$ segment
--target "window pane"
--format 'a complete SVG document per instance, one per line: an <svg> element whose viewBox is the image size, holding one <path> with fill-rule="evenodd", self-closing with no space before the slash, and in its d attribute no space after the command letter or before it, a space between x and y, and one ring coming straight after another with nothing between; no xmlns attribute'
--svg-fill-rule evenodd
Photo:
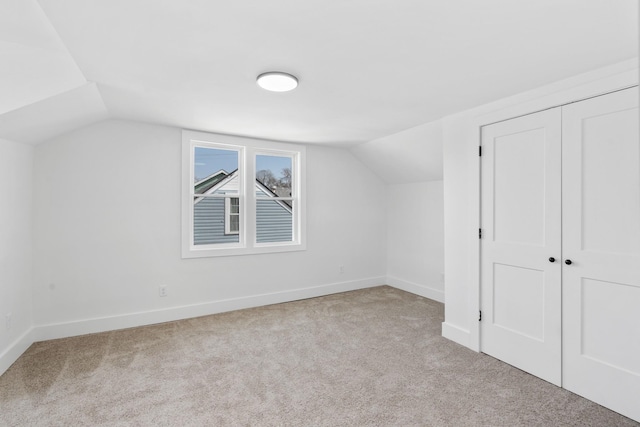
<svg viewBox="0 0 640 427"><path fill-rule="evenodd" d="M239 234L230 234L226 233L225 224L226 220L225 209L225 198L215 197L196 197L194 199L194 228L193 232L194 240L193 245L202 245L224 243L239 243ZM235 215L237 227L239 223L239 215Z"/></svg>
<svg viewBox="0 0 640 427"><path fill-rule="evenodd" d="M277 242L288 242L293 241L293 210L294 205L293 200L280 200L256 199L256 239L257 243Z"/></svg>
<svg viewBox="0 0 640 427"><path fill-rule="evenodd" d="M231 215L229 219L230 219L230 232L233 233L238 233L239 231L239 215Z"/></svg>
<svg viewBox="0 0 640 427"><path fill-rule="evenodd" d="M256 179L259 184L261 190L256 192L257 197L292 197L292 158L284 156L256 155Z"/></svg>
<svg viewBox="0 0 640 427"><path fill-rule="evenodd" d="M239 214L239 198L230 198L230 213L233 214Z"/></svg>
<svg viewBox="0 0 640 427"><path fill-rule="evenodd" d="M238 180L237 176L238 162L238 152L233 150L228 150L215 148L199 147L194 147L194 194L221 194L238 193Z"/></svg>

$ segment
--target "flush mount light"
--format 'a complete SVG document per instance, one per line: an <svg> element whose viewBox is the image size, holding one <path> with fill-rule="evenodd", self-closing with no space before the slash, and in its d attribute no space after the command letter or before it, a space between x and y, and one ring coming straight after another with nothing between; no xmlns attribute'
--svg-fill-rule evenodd
<svg viewBox="0 0 640 427"><path fill-rule="evenodd" d="M298 84L298 79L294 76L290 74L282 72L267 72L259 75L257 78L257 84L263 89L276 92L284 92L292 90L296 88Z"/></svg>

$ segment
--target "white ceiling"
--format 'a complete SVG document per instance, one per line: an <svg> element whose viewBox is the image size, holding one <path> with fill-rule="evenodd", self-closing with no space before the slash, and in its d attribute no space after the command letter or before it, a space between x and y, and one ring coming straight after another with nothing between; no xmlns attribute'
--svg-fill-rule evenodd
<svg viewBox="0 0 640 427"><path fill-rule="evenodd" d="M188 0L2 0L0 13L0 136L37 143L47 137L107 117L130 119L201 130L289 141L347 146L381 138L444 116L561 79L637 56L637 0L270 0ZM259 73L279 69L299 76L300 86L290 93L269 93L258 88L254 80Z"/></svg>
<svg viewBox="0 0 640 427"><path fill-rule="evenodd" d="M85 84L86 80L65 48L45 14L34 0L3 0L0 4L0 115Z"/></svg>

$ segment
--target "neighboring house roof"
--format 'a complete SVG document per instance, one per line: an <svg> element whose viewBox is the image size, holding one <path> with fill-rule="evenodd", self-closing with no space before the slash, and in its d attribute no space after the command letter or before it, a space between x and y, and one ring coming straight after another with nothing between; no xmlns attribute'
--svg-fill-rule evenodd
<svg viewBox="0 0 640 427"><path fill-rule="evenodd" d="M288 194L284 195L279 195L276 193L279 189L272 190L270 189L257 179L256 180L256 186L262 190L266 194L270 197L290 197L292 192L288 188ZM289 201L281 200L276 201L291 213L291 208L292 208Z"/></svg>
<svg viewBox="0 0 640 427"><path fill-rule="evenodd" d="M237 169L230 173L223 170L218 171L199 181L194 184L195 194L210 194L220 189L236 177L238 171ZM280 188L270 189L256 178L256 187L270 197L291 197L291 190L287 188ZM289 201L281 200L277 200L275 201L290 212L291 212L292 208ZM195 199L194 203L198 203L202 198Z"/></svg>
<svg viewBox="0 0 640 427"><path fill-rule="evenodd" d="M291 197L292 193L291 188L283 187L273 187L275 188L271 188L271 191L277 195L277 197Z"/></svg>
<svg viewBox="0 0 640 427"><path fill-rule="evenodd" d="M222 169L218 171L195 183L194 186L196 194L204 194L208 193L210 189L223 180L228 176L232 175L238 170L229 173Z"/></svg>

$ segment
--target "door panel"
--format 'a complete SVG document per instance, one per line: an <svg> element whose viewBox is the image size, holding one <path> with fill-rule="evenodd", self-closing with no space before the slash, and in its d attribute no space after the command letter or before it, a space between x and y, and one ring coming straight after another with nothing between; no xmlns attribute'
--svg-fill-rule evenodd
<svg viewBox="0 0 640 427"><path fill-rule="evenodd" d="M563 383L566 388L634 419L640 420L640 292L640 146L638 90L634 88L563 106L563 257L573 262L563 267Z"/></svg>
<svg viewBox="0 0 640 427"><path fill-rule="evenodd" d="M492 323L496 326L535 340L544 341L544 317L541 308L544 304L544 286L545 280L544 271L502 264L495 263L493 275L493 310Z"/></svg>
<svg viewBox="0 0 640 427"><path fill-rule="evenodd" d="M640 323L637 319L640 302L640 287L627 284L610 282L583 278L580 291L580 299L582 303L581 334L582 339L580 352L585 357L602 364L608 364L615 369L628 371L636 376L640 376L640 340L631 338L640 336ZM603 305L604 301L610 306L615 307L615 310L608 310Z"/></svg>
<svg viewBox="0 0 640 427"><path fill-rule="evenodd" d="M634 183L640 182L640 171L638 167L640 156L637 127L638 108L614 107L617 111L603 113L596 108L606 99L589 100L587 105L569 106L566 113L571 137L581 138L579 147L567 147L572 151L580 150L581 158L582 197L581 210L583 225L580 237L583 250L590 252L640 254L640 189ZM576 129L577 123L579 119L582 129ZM576 117L576 114L590 115L588 117Z"/></svg>
<svg viewBox="0 0 640 427"><path fill-rule="evenodd" d="M513 134L502 135L494 138L492 147L494 163L493 202L494 208L493 235L495 242L516 243L540 246L544 245L545 235L544 230L545 184L545 128L540 128L526 130ZM519 177L516 181L513 177Z"/></svg>
<svg viewBox="0 0 640 427"><path fill-rule="evenodd" d="M561 172L560 165L561 111L558 108L483 127L482 132L483 161L482 166L482 213L483 235L481 242L481 290L483 318L481 325L481 351L560 386L561 379L561 228ZM556 257L556 263L549 262L549 257Z"/></svg>

